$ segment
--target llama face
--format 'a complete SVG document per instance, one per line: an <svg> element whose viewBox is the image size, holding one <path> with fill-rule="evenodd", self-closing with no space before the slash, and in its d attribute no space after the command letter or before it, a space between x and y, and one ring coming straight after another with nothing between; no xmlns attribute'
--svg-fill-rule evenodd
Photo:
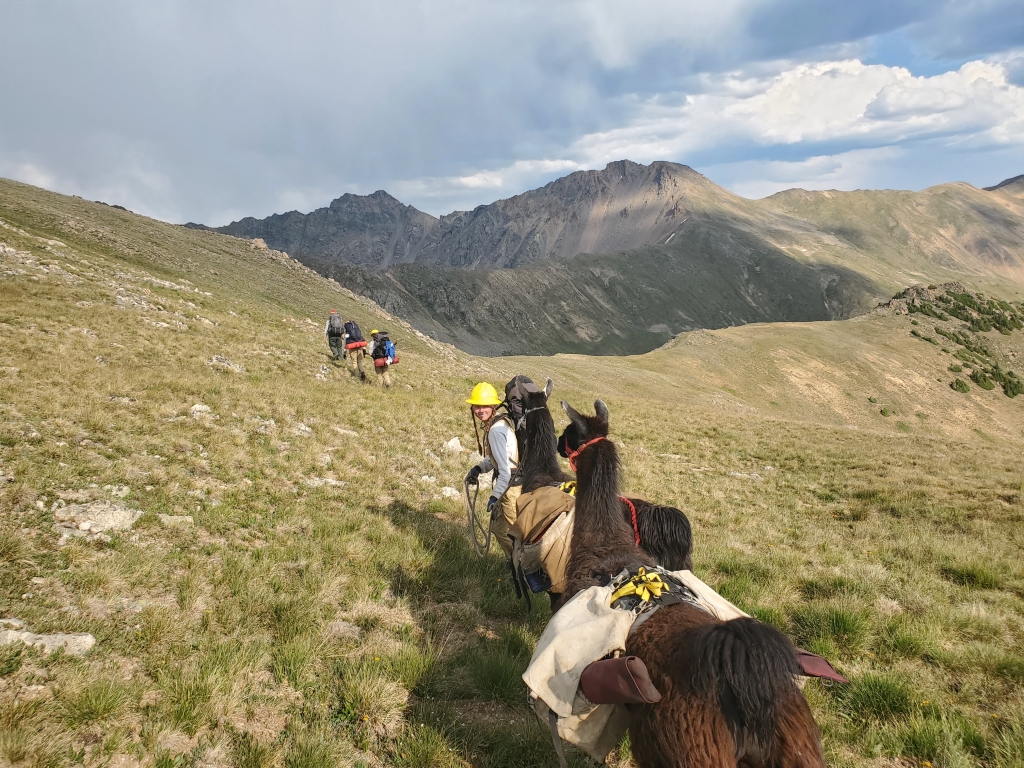
<svg viewBox="0 0 1024 768"><path fill-rule="evenodd" d="M596 416L592 417L583 416L563 400L561 404L563 409L570 418L570 423L563 432L558 441L558 451L561 456L566 457L584 443L598 437L606 437L609 430L609 412L605 403L597 399L594 404Z"/></svg>

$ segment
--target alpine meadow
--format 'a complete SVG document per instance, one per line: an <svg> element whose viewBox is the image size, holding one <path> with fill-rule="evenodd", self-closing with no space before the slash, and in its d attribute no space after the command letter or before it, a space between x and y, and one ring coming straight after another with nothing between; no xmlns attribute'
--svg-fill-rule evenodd
<svg viewBox="0 0 1024 768"><path fill-rule="evenodd" d="M278 250L225 234L167 224L116 208L0 179L0 767L244 768L352 766L524 768L558 764L550 735L528 706L521 676L550 614L546 600L517 601L497 545L482 559L472 551L459 492L476 444L465 398L477 381L500 386L517 374L554 382L554 396L589 412L596 397L606 401L628 492L684 510L693 527L695 573L736 605L832 662L850 684L807 682L804 691L819 725L829 766L1024 767L1024 424L1024 306L1011 267L973 273L952 261L933 274L921 260L895 266L886 253L857 266L887 293L831 321L762 323L680 332L653 351L633 356L478 357L434 339ZM401 356L388 391L362 382L329 358L322 325L332 307L363 327L389 330ZM770 223L794 212L844 225L829 196L791 192L769 197ZM953 231L962 217L948 189L930 196ZM612 766L634 766L627 738L612 755ZM848 245L840 243L821 257L838 271ZM589 757L569 750L569 765L591 765ZM961 190L964 207L988 192ZM912 271L921 285L892 284Z"/></svg>

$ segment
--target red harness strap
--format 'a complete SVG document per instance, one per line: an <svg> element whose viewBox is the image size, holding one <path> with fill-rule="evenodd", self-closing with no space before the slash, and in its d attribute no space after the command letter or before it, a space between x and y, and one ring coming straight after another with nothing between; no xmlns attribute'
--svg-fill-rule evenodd
<svg viewBox="0 0 1024 768"><path fill-rule="evenodd" d="M639 548L641 539L638 527L637 512L633 503L627 497L619 496L620 500L626 504L630 510L632 526L635 536L635 543Z"/></svg>
<svg viewBox="0 0 1024 768"><path fill-rule="evenodd" d="M575 451L574 449L568 456L568 462L571 469L574 473L576 470L576 458L588 447L596 443L608 439L602 435L580 445Z"/></svg>

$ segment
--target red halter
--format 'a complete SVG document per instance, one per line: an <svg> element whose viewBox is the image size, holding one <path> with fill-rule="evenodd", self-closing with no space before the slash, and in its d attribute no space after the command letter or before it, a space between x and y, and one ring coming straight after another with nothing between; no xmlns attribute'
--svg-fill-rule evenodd
<svg viewBox="0 0 1024 768"><path fill-rule="evenodd" d="M588 447L594 444L607 439L605 436L599 436L591 440L582 444L575 450L570 453L567 458L570 467L573 472L576 472L576 458Z"/></svg>

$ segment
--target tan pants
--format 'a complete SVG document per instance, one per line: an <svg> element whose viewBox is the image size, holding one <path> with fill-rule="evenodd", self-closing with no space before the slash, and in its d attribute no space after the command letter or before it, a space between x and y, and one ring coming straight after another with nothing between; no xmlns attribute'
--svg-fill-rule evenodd
<svg viewBox="0 0 1024 768"><path fill-rule="evenodd" d="M376 372L378 386L389 388L392 384L389 373L389 366L384 366L379 368L375 368Z"/></svg>
<svg viewBox="0 0 1024 768"><path fill-rule="evenodd" d="M351 375L357 375L361 378L365 378L365 374L363 370L363 361L366 356L364 348L359 348L348 351L348 365Z"/></svg>
<svg viewBox="0 0 1024 768"><path fill-rule="evenodd" d="M509 487L498 502L502 512L495 520L491 521L490 528L493 536L508 558L511 558L512 542L508 535L509 528L516 523L517 515L517 501L521 493L522 485Z"/></svg>

